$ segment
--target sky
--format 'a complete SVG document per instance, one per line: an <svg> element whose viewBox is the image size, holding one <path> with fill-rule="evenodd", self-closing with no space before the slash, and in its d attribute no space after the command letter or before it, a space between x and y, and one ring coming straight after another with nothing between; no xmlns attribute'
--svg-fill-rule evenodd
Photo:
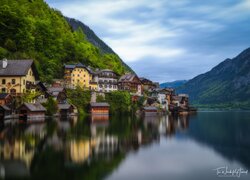
<svg viewBox="0 0 250 180"><path fill-rule="evenodd" d="M107 44L140 76L159 82L167 82L177 80L187 80L206 72L227 58L233 58L242 51L250 46L250 0L208 0L204 1L198 0L45 0L50 6L59 10L66 16L79 20L88 26Z"/></svg>

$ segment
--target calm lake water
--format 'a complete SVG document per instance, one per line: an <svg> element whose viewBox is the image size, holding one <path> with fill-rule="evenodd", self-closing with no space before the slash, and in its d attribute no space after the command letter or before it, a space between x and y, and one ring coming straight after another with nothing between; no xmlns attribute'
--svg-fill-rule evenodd
<svg viewBox="0 0 250 180"><path fill-rule="evenodd" d="M50 119L45 123L25 125L23 124L2 125L0 129L0 179L5 178L58 179L78 179L135 180L170 179L190 180L201 179L206 180L219 179L229 179L221 176L223 170L227 173L223 175L232 176L231 171L241 169L241 174L233 173L241 177L230 177L230 179L250 179L250 166L250 112L200 112L194 115L174 117L170 116L156 117L146 117L142 118L126 116L119 117L110 117L108 121L99 121L92 117L82 119L74 118L66 120L54 119ZM217 169L221 167L227 167L227 169Z"/></svg>

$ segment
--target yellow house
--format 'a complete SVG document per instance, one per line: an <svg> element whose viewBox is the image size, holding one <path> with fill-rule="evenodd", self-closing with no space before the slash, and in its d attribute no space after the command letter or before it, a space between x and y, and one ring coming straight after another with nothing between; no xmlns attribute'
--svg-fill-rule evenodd
<svg viewBox="0 0 250 180"><path fill-rule="evenodd" d="M64 77L67 85L74 88L77 86L79 86L83 88L87 88L91 90L97 90L97 82L95 82L94 77L95 75L93 71L89 68L80 63L76 65L65 65L65 73Z"/></svg>
<svg viewBox="0 0 250 180"><path fill-rule="evenodd" d="M35 67L34 62L33 60L12 60L2 59L4 60L0 60L0 92L3 93L9 93L15 96L16 95L20 95L25 92L32 87L32 86L38 78L38 74Z"/></svg>

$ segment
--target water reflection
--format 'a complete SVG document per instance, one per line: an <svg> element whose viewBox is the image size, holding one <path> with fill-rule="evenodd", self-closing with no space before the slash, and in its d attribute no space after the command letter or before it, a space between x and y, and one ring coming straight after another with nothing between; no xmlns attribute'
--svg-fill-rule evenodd
<svg viewBox="0 0 250 180"><path fill-rule="evenodd" d="M230 166L230 159L244 164L244 167L250 168L250 157L249 153L250 147L250 124L249 117L250 113L246 114L233 114L227 113L223 114L199 113L197 116L190 116L186 115L178 116L146 116L141 118L128 116L102 116L79 119L75 117L66 120L56 119L49 119L46 123L25 125L14 124L4 125L1 130L0 137L0 151L1 155L0 166L1 177L11 178L16 177L23 177L35 179L39 178L82 179L113 179L142 177L148 180L140 174L147 169L142 169L133 175L123 175L120 173L113 175L113 171L120 165L122 170L128 173L131 169L125 169L122 165L128 161L132 152L139 152L133 159L137 159L140 162L140 154L146 149L150 152L151 161L160 157L176 157L170 163L174 161L182 161L181 156L188 162L192 164L194 157L189 154L183 154L183 148L193 147L192 152L200 151L199 146L205 144L207 150L212 149L221 155L216 155L218 159L222 158ZM164 180L166 172L174 172L174 170L164 169L170 167L158 162L156 164L158 171L154 176ZM199 162L201 167L205 166L207 162ZM145 162L149 155L141 157ZM208 156L214 157L209 150ZM133 168L133 163L128 165ZM164 150L166 143L168 148ZM176 143L180 148L176 149ZM188 138L190 141L183 141ZM172 152L169 150L175 148ZM164 167L162 171L158 170Z"/></svg>

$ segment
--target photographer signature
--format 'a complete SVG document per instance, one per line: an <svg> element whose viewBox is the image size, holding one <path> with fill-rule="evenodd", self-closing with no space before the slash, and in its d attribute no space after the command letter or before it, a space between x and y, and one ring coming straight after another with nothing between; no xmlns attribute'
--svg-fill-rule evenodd
<svg viewBox="0 0 250 180"><path fill-rule="evenodd" d="M242 168L229 169L227 166L221 166L223 167L219 167L215 169L218 177L236 177L240 178L242 174L248 175L246 174L248 174L248 170L246 170Z"/></svg>

